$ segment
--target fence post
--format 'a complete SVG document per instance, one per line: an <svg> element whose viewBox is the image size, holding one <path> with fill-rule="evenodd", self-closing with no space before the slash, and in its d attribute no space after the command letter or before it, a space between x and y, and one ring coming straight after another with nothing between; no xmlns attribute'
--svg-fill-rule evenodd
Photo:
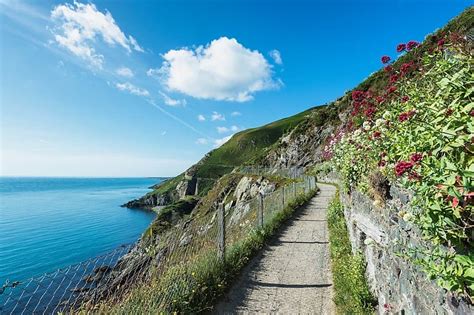
<svg viewBox="0 0 474 315"><path fill-rule="evenodd" d="M218 229L218 240L217 244L218 250L218 258L222 261L224 261L225 257L225 218L224 207L223 203L220 203L218 207L217 219Z"/></svg>
<svg viewBox="0 0 474 315"><path fill-rule="evenodd" d="M285 186L282 186L282 190L281 188L282 194L282 210L285 206Z"/></svg>
<svg viewBox="0 0 474 315"><path fill-rule="evenodd" d="M263 222L264 204L264 196L261 192L259 195L259 200L258 217L258 226L261 227L263 226Z"/></svg>

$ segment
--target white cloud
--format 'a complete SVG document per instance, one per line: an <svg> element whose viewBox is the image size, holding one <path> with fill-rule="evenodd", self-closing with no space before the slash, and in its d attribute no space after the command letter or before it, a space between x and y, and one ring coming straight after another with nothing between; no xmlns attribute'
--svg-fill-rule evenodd
<svg viewBox="0 0 474 315"><path fill-rule="evenodd" d="M211 116L211 120L214 121L225 121L225 116L219 113L214 111Z"/></svg>
<svg viewBox="0 0 474 315"><path fill-rule="evenodd" d="M273 50L269 52L270 57L273 59L276 64L280 65L284 64L283 63L280 52L277 50Z"/></svg>
<svg viewBox="0 0 474 315"><path fill-rule="evenodd" d="M118 89L122 91L126 91L132 94L139 96L148 96L151 94L145 89L144 89L137 87L134 85L128 82L124 82L126 83L116 83L115 86Z"/></svg>
<svg viewBox="0 0 474 315"><path fill-rule="evenodd" d="M75 55L85 60L95 67L102 68L104 60L104 56L96 51L95 45L100 37L106 43L111 46L119 45L129 52L133 50L143 52L143 50L132 36L127 37L116 23L110 12L105 11L105 13L98 11L95 5L91 3L85 4L75 1L74 4L64 4L56 6L51 12L51 19L57 24L53 30L54 38L59 45L67 49Z"/></svg>
<svg viewBox="0 0 474 315"><path fill-rule="evenodd" d="M196 140L196 144L204 145L208 144L208 140L205 138L199 138Z"/></svg>
<svg viewBox="0 0 474 315"><path fill-rule="evenodd" d="M133 72L130 68L125 67L121 67L116 70L116 74L117 74L124 77L130 78L134 77L134 73Z"/></svg>
<svg viewBox="0 0 474 315"><path fill-rule="evenodd" d="M202 121L200 122L206 121L206 119L204 115L200 114L197 116L198 121Z"/></svg>
<svg viewBox="0 0 474 315"><path fill-rule="evenodd" d="M236 116L240 116L243 114L239 113L241 112L235 111L231 113L231 116L235 117Z"/></svg>
<svg viewBox="0 0 474 315"><path fill-rule="evenodd" d="M214 142L214 147L219 147L231 139L233 135L229 135L229 136L223 138L217 139L216 139L212 142Z"/></svg>
<svg viewBox="0 0 474 315"><path fill-rule="evenodd" d="M230 127L226 127L220 126L216 128L218 133L236 132L240 130L241 129L237 126L234 125Z"/></svg>
<svg viewBox="0 0 474 315"><path fill-rule="evenodd" d="M175 107L178 106L185 106L187 102L186 101L185 99L180 100L171 98L170 96L161 91L160 90L160 95L162 96L164 101L166 105Z"/></svg>
<svg viewBox="0 0 474 315"><path fill-rule="evenodd" d="M260 52L246 48L232 38L222 37L205 46L199 46L195 49L185 48L169 51L163 55L164 61L162 67L158 69L152 69L148 70L149 75L159 75L169 90L177 91L196 98L243 102L251 100L256 92L269 89L277 88L281 85L278 80L273 80L271 66Z"/></svg>

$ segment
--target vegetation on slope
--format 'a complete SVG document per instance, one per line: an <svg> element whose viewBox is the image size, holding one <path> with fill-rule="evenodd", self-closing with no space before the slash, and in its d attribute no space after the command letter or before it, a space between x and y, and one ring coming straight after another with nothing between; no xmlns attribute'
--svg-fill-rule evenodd
<svg viewBox="0 0 474 315"><path fill-rule="evenodd" d="M418 265L444 289L474 297L474 256L473 252L474 218L474 125L472 121L474 114L474 87L472 43L464 34L442 31L436 35L436 48L418 47L417 43L400 44L397 48L398 52L410 50L401 60L410 60L398 66L386 65L385 72L390 76L390 80L381 93L376 94L372 91L358 90L352 92L352 118L329 143L326 154L342 177L345 190L358 189L365 192L371 189L371 177L383 176L395 184L403 186L413 192L410 210L400 213L400 218L418 227L430 245L406 249L402 254L412 262ZM473 27L473 8L466 10L471 14L469 18L464 14L448 25L458 25L459 20ZM381 62L388 63L390 57L384 56Z"/></svg>
<svg viewBox="0 0 474 315"><path fill-rule="evenodd" d="M343 207L339 200L339 191L337 191L335 197L331 202L328 209L328 223L331 261L334 289L334 300L338 314L373 314L376 301L370 292L365 276L365 261L363 255L360 253L353 255L343 211Z"/></svg>

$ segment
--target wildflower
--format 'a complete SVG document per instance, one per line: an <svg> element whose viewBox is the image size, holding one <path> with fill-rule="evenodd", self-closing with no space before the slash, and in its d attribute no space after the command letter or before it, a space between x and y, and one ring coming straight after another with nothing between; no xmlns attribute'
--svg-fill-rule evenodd
<svg viewBox="0 0 474 315"><path fill-rule="evenodd" d="M404 221L408 222L409 221L413 218L413 215L411 213L407 212L402 216L402 217Z"/></svg>
<svg viewBox="0 0 474 315"><path fill-rule="evenodd" d="M375 122L375 126L378 127L382 126L384 124L385 120L381 118L377 119Z"/></svg>
<svg viewBox="0 0 474 315"><path fill-rule="evenodd" d="M385 55L386 56L382 56L381 59L381 60L383 64L387 64L391 59L390 57Z"/></svg>
<svg viewBox="0 0 474 315"><path fill-rule="evenodd" d="M417 47L418 45L419 47L419 43L416 41L409 41L406 46L406 49L409 51Z"/></svg>
<svg viewBox="0 0 474 315"><path fill-rule="evenodd" d="M411 111L401 113L398 118L400 122L403 122L409 119L413 116L414 116L416 112L415 110L411 110Z"/></svg>
<svg viewBox="0 0 474 315"><path fill-rule="evenodd" d="M368 123L367 121L363 123L363 126L364 130L370 130L371 127L369 121Z"/></svg>
<svg viewBox="0 0 474 315"><path fill-rule="evenodd" d="M354 136L356 136L356 137L360 135L361 134L361 130L359 129L358 129L354 132Z"/></svg>
<svg viewBox="0 0 474 315"><path fill-rule="evenodd" d="M402 103L404 103L408 101L410 99L409 96L403 96L401 100Z"/></svg>
<svg viewBox="0 0 474 315"><path fill-rule="evenodd" d="M437 44L438 47L443 47L445 43L445 41L446 40L442 39L438 41Z"/></svg>
<svg viewBox="0 0 474 315"><path fill-rule="evenodd" d="M369 106L371 107L368 107L364 113L366 117L371 118L375 114L376 110L374 106Z"/></svg>
<svg viewBox="0 0 474 315"><path fill-rule="evenodd" d="M394 83L398 80L398 76L395 74L394 74L390 76L390 83Z"/></svg>
<svg viewBox="0 0 474 315"><path fill-rule="evenodd" d="M384 67L384 70L387 72L392 72L393 71L393 67L390 65L388 65Z"/></svg>
<svg viewBox="0 0 474 315"><path fill-rule="evenodd" d="M455 197L454 197L452 201L452 205L453 209L457 207L459 204L459 199Z"/></svg>
<svg viewBox="0 0 474 315"><path fill-rule="evenodd" d="M378 96L377 95L376 100L378 103L381 103L386 99L382 96Z"/></svg>
<svg viewBox="0 0 474 315"><path fill-rule="evenodd" d="M372 138L380 138L381 136L381 132L379 131L375 131L372 136L374 137Z"/></svg>
<svg viewBox="0 0 474 315"><path fill-rule="evenodd" d="M400 72L403 74L405 74L409 72L414 64L412 63L414 62L410 62L408 63L403 63L401 67L400 68Z"/></svg>
<svg viewBox="0 0 474 315"><path fill-rule="evenodd" d="M362 91L356 90L352 92L352 99L356 101L360 101L359 102L363 100L365 95L366 94Z"/></svg>
<svg viewBox="0 0 474 315"><path fill-rule="evenodd" d="M416 163L417 163L423 159L423 154L421 153L415 153L411 155L410 160L411 162Z"/></svg>
<svg viewBox="0 0 474 315"><path fill-rule="evenodd" d="M390 86L387 90L387 94L390 94L396 91L397 90L396 86L392 86L394 85Z"/></svg>
<svg viewBox="0 0 474 315"><path fill-rule="evenodd" d="M378 166L382 168L386 166L386 161L382 159L378 162Z"/></svg>
<svg viewBox="0 0 474 315"><path fill-rule="evenodd" d="M452 115L453 111L453 109L449 108L445 111L445 116L449 117L450 116Z"/></svg>
<svg viewBox="0 0 474 315"><path fill-rule="evenodd" d="M469 114L470 116L474 116L474 109L470 111Z"/></svg>
<svg viewBox="0 0 474 315"><path fill-rule="evenodd" d="M414 165L414 163L410 161L411 162L404 161L400 161L396 164L395 169L396 176L400 177L401 176L408 171L411 170Z"/></svg>
<svg viewBox="0 0 474 315"><path fill-rule="evenodd" d="M381 116L386 120L388 120L390 118L390 114L392 114L388 111L387 111Z"/></svg>
<svg viewBox="0 0 474 315"><path fill-rule="evenodd" d="M398 51L396 52L401 52L405 51L406 47L406 44L402 43L400 44L398 44L396 50Z"/></svg>

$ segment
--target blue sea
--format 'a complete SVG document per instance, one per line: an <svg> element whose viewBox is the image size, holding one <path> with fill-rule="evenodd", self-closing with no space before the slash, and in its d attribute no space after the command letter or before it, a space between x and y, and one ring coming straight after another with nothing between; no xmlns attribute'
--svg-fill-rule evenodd
<svg viewBox="0 0 474 315"><path fill-rule="evenodd" d="M136 241L156 215L152 212L119 207L123 203L136 198L150 191L149 187L163 180L159 178L34 178L0 177L0 288L7 278L11 281L22 280L61 268L96 256L125 244Z"/></svg>

